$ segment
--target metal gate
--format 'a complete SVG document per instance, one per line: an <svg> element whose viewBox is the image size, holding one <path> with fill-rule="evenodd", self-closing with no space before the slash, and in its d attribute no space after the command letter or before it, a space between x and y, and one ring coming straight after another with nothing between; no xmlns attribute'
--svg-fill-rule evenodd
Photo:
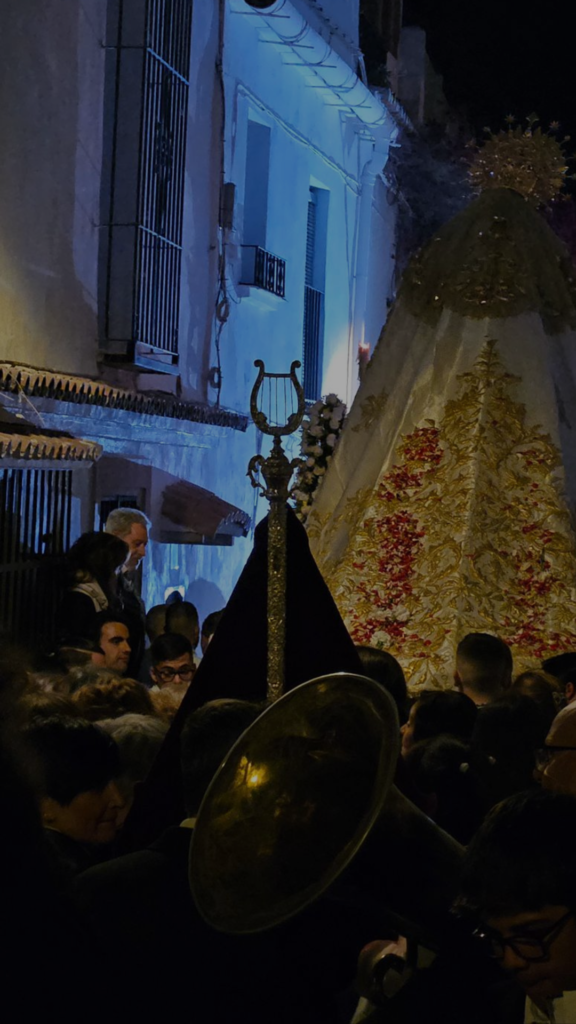
<svg viewBox="0 0 576 1024"><path fill-rule="evenodd" d="M69 548L71 512L72 470L0 469L0 631L3 636L37 650L50 650L55 642L58 611L64 585L64 553Z"/></svg>

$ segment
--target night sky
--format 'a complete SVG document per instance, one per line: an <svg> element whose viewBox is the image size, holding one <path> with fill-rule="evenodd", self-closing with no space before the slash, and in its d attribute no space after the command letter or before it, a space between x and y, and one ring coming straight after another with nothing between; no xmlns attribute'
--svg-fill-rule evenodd
<svg viewBox="0 0 576 1024"><path fill-rule="evenodd" d="M447 98L456 107L464 106L472 126L480 133L484 124L499 130L505 115L513 114L521 121L532 112L539 114L543 128L555 119L560 121L563 132L572 135L571 151L576 151L576 67L573 32L568 21L569 4L555 0L531 4L517 0L405 0L405 24L420 24L427 32L428 52L437 70L444 75Z"/></svg>

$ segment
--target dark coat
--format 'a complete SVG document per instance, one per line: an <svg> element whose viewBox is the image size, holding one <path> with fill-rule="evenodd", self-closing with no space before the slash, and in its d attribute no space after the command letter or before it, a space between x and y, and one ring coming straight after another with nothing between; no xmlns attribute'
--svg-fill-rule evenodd
<svg viewBox="0 0 576 1024"><path fill-rule="evenodd" d="M126 673L129 678L137 678L145 649L145 607L128 575L120 573L118 577L117 595L123 618L128 626L130 638L131 654Z"/></svg>
<svg viewBox="0 0 576 1024"><path fill-rule="evenodd" d="M131 1019L180 1020L184 1011L191 1021L212 1024L336 1024L336 992L353 981L358 948L375 934L371 924L359 935L348 921L348 911L319 905L288 924L260 935L229 936L216 932L202 920L192 900L188 882L188 861L191 830L173 827L147 849L91 869L75 879L78 904L113 959L121 964L125 986L117 1012L124 1006Z"/></svg>

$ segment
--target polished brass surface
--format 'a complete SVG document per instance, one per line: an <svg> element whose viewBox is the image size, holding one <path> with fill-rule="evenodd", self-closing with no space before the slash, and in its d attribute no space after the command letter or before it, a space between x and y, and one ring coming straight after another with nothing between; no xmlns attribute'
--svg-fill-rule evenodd
<svg viewBox="0 0 576 1024"><path fill-rule="evenodd" d="M250 405L252 417L257 427L264 433L274 438L271 454L266 459L260 454L255 456L249 461L248 472L253 487L259 488L270 503L268 525L267 586L267 691L269 700L277 700L283 694L285 675L285 612L286 590L286 504L290 495L290 483L294 470L300 466L301 459L288 460L283 450L280 438L296 431L301 424L305 409L304 391L295 373L301 364L294 360L288 374L266 374L264 362L256 359L255 364L259 372L252 391ZM287 414L287 398L294 390L297 403L296 410L285 416L286 423L273 424L263 411L258 408L258 397L266 379L277 387L280 381L283 385L281 392ZM263 485L257 475L260 471L264 480ZM288 383L290 388L286 395L285 387Z"/></svg>
<svg viewBox="0 0 576 1024"><path fill-rule="evenodd" d="M263 930L288 919L323 893L348 865L377 821L393 778L399 750L399 728L395 705L383 689L365 677L342 673L321 677L295 688L277 701L245 732L227 756L207 792L197 819L191 848L190 883L196 905L207 922L221 931L240 934Z"/></svg>

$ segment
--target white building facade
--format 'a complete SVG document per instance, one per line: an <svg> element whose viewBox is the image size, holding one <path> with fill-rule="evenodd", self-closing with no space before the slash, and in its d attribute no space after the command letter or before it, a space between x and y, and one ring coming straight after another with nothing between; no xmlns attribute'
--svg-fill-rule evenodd
<svg viewBox="0 0 576 1024"><path fill-rule="evenodd" d="M265 510L245 475L248 461L263 445L248 415L257 358L278 374L300 359L308 400L333 391L349 404L357 386L359 348L370 349L377 341L393 291L395 215L384 175L388 154L405 115L386 90L374 94L363 80L358 42L359 0L278 0L274 3L196 0L86 0L80 5L62 5L53 0L5 1L1 15L5 52L0 119L3 158L0 171L0 397L38 430L60 430L101 446L104 454L72 472L69 540L83 530L98 527L106 511L120 502L138 504L153 520L152 542L142 582L146 605L157 604L173 586L198 605L201 617L223 606L250 551L254 526ZM30 463L13 459L6 471L32 473Z"/></svg>

